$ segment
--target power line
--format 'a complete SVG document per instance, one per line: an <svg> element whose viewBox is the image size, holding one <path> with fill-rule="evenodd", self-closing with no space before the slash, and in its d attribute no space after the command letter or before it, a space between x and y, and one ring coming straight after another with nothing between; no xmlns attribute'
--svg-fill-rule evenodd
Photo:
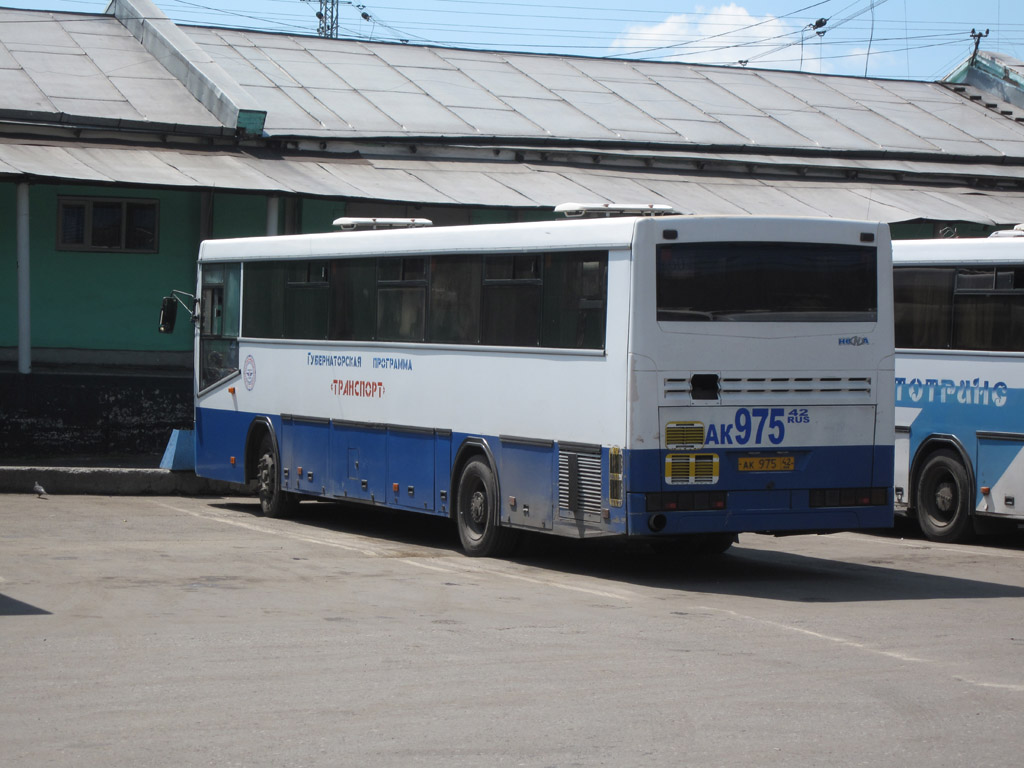
<svg viewBox="0 0 1024 768"><path fill-rule="evenodd" d="M856 18L874 7L887 1L888 0L873 0L868 6L832 24L827 28L823 30L818 30L813 33L821 38L825 35L824 34L844 25L848 22ZM747 60L752 61L763 58L778 52L798 43L793 42L781 45L769 51L762 52Z"/></svg>
<svg viewBox="0 0 1024 768"><path fill-rule="evenodd" d="M732 33L745 31L777 20L798 14L825 4L829 1L827 0L823 2L817 2L793 12L779 17L767 17L758 22L746 26L734 31ZM614 54L610 57L626 56L633 57L639 54L670 48L684 47L690 42L682 42L671 45L644 49L618 54ZM713 35L703 39L712 39L726 35L732 32L728 31Z"/></svg>
<svg viewBox="0 0 1024 768"><path fill-rule="evenodd" d="M785 49L815 40L815 31L802 19L799 28L794 23L802 15L823 13L832 19L812 59L843 61L865 56L864 52L849 54L848 47L869 44L872 64L896 53L906 54L908 76L911 68L910 52L945 48L960 51L972 23L976 28L992 28L1004 49L1024 45L1024 24L976 19L966 23L948 19L909 19L905 5L900 19L886 19L873 11L886 0L837 0L809 3L780 16L744 17L737 27L736 15L710 11L682 14L678 34L661 23L668 17L662 9L613 7L603 0L558 0L557 4L514 0L499 5L472 0L382 0L371 7L346 0L336 0L344 17L347 7L361 11L350 21L340 18L338 35L355 40L389 42L415 41L426 44L487 50L580 54L602 57L653 60L689 58L724 64L716 54L732 52L749 63L770 61L775 66L797 66L799 59L784 54ZM220 0L217 7L205 4L213 0L158 0L165 13L180 23L212 27L223 26L264 32L307 35L315 34L314 14L295 0L248 0L244 7L239 0ZM622 45L630 28L649 32L645 42ZM53 0L55 5L94 6L104 0ZM109 21L110 16L82 14L81 19ZM874 26L859 18L870 10L875 15ZM424 16L424 8L429 6L432 16ZM19 23L24 19L8 19L4 22Z"/></svg>

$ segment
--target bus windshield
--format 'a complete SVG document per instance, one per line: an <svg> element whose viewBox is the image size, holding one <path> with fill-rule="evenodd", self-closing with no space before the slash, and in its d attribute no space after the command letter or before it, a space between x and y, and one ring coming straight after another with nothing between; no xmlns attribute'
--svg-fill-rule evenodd
<svg viewBox="0 0 1024 768"><path fill-rule="evenodd" d="M872 246L754 241L750 242L680 243L662 244L657 248L657 320L665 321L875 322L877 318L876 249Z"/></svg>

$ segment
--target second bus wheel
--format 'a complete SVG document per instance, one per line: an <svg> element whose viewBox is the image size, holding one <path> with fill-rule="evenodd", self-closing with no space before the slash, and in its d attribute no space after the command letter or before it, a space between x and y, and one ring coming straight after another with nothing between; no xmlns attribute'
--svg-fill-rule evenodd
<svg viewBox="0 0 1024 768"><path fill-rule="evenodd" d="M973 535L974 531L970 508L972 494L968 474L959 457L951 451L941 450L928 458L919 476L915 501L918 522L924 535L930 540L940 542L953 542L969 540Z"/></svg>
<svg viewBox="0 0 1024 768"><path fill-rule="evenodd" d="M277 455L272 437L268 434L261 439L257 469L256 483L262 514L268 517L282 517L290 515L296 510L298 502L297 496L282 489L280 479L280 467L278 466Z"/></svg>
<svg viewBox="0 0 1024 768"><path fill-rule="evenodd" d="M508 554L518 538L518 532L500 525L497 486L494 474L487 462L478 456L469 460L463 469L458 482L455 513L460 540L466 554L472 556L494 557Z"/></svg>

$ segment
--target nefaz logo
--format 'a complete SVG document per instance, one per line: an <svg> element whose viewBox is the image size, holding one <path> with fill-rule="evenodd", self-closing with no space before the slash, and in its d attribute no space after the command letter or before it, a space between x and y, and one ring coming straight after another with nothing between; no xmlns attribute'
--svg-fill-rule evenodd
<svg viewBox="0 0 1024 768"><path fill-rule="evenodd" d="M243 379L246 389L252 391L255 385L256 373L254 357L252 355L248 355L244 362L243 369Z"/></svg>
<svg viewBox="0 0 1024 768"><path fill-rule="evenodd" d="M838 344L841 346L860 346L869 344L869 339L865 337L855 336L838 338Z"/></svg>

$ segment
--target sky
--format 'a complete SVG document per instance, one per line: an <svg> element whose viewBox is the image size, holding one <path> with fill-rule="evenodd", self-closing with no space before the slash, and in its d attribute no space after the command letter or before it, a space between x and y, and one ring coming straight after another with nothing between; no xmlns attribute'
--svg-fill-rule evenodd
<svg viewBox="0 0 1024 768"><path fill-rule="evenodd" d="M980 40L981 50L997 51L1024 61L1024 0L823 0L741 0L737 2L662 2L658 0L634 0L626 5L608 0L504 0L364 0L360 2L338 1L337 37L496 50L716 64L901 79L938 80L951 72L975 48L972 32L989 34ZM242 28L317 36L322 0L154 0L164 13L180 24ZM1 7L102 14L108 0L0 0Z"/></svg>

